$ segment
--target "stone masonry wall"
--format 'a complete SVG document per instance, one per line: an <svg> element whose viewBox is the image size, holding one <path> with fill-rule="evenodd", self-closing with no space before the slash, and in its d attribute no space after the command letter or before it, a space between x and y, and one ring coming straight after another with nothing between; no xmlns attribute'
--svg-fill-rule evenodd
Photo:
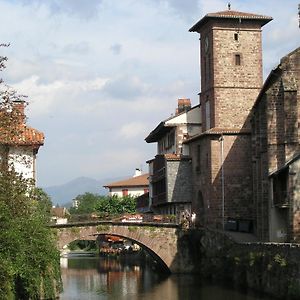
<svg viewBox="0 0 300 300"><path fill-rule="evenodd" d="M272 296L275 299L299 299L300 289L300 245L267 243L247 243L239 244L227 237L221 232L205 230L201 239L201 265L200 269L204 277L207 277L218 283L222 282L231 283L236 287L247 288Z"/></svg>
<svg viewBox="0 0 300 300"><path fill-rule="evenodd" d="M192 169L191 160L181 160L179 161L167 161L166 171L167 173L167 186L168 202L192 202L192 183L191 179L192 173Z"/></svg>
<svg viewBox="0 0 300 300"><path fill-rule="evenodd" d="M290 218L288 231L290 235L289 241L290 240L299 243L300 241L300 160L296 160L290 167L290 176L289 174L290 180L290 186L292 187L289 191L289 198L292 199L292 204L289 209Z"/></svg>
<svg viewBox="0 0 300 300"><path fill-rule="evenodd" d="M210 101L211 118L211 127L234 128L248 127L248 116L262 85L262 68L261 29L259 23L244 20L240 24L238 19L233 21L227 20L215 20L209 23L201 29L201 93L202 117L205 130L209 129L205 127L205 105L206 101ZM236 55L240 55L240 64L236 65ZM208 38L208 47L204 46ZM234 39L237 33L238 39Z"/></svg>
<svg viewBox="0 0 300 300"><path fill-rule="evenodd" d="M216 88L215 91L215 126L222 128L250 128L250 124L248 116L252 108L254 102L259 93L260 88L252 89L240 89L236 88L233 93L232 89L225 88Z"/></svg>
<svg viewBox="0 0 300 300"><path fill-rule="evenodd" d="M224 196L225 216L224 221L226 224L227 219L231 218L247 220L253 220L254 209L252 198L252 182L251 153L250 149L251 145L251 140L250 135L223 135L223 161L221 155L222 144L220 139L222 135L208 135L190 143L191 156L193 157L193 197L192 210L196 211L197 217L199 224L208 225L217 228L222 228L223 222L222 214L223 196ZM222 165L224 160L224 177L222 178ZM224 183L224 195L222 191L222 180ZM196 157L200 154L200 158Z"/></svg>
<svg viewBox="0 0 300 300"><path fill-rule="evenodd" d="M251 144L250 135L223 135L223 163L222 161L221 152L221 140L211 140L211 163L212 167L211 184L211 206L212 214L211 218L220 221L217 223L222 223L222 206L223 196L224 196L225 216L225 223L228 218L247 220L253 220L252 184L251 167L251 161L250 146ZM222 193L222 180L224 181L224 195ZM222 179L222 163L224 176Z"/></svg>
<svg viewBox="0 0 300 300"><path fill-rule="evenodd" d="M197 214L196 222L200 225L204 225L212 222L210 214L211 182L211 169L210 165L211 157L211 145L210 140L207 136L203 136L201 139L195 140L189 144L190 150L190 154L192 158L192 185L193 183L192 192L192 210Z"/></svg>
<svg viewBox="0 0 300 300"><path fill-rule="evenodd" d="M255 225L254 223L255 233L260 240L269 240L269 214L268 210L269 204L269 191L268 168L267 141L267 132L268 130L266 106L267 108L266 96L255 108L251 122L252 128L252 163L253 185L253 197L254 205Z"/></svg>
<svg viewBox="0 0 300 300"><path fill-rule="evenodd" d="M300 101L299 85L300 71L300 47L293 52L289 54L281 60L281 64L270 74L268 81L268 86L258 100L253 109L251 124L252 124L252 141L254 188L254 201L256 209L256 218L257 236L262 240L268 240L270 222L269 217L272 206L272 195L270 192L270 183L269 174L273 173L286 166L286 164L300 153L299 143ZM300 235L298 222L294 218L300 221L299 214L299 205L300 199L297 192L299 183L296 178L299 171L297 168L297 171L289 172L287 196L288 194L289 206L287 214L288 230L288 240L297 240ZM296 169L292 165L291 168Z"/></svg>
<svg viewBox="0 0 300 300"><path fill-rule="evenodd" d="M244 125L248 118L249 113L259 92L262 85L262 80L261 33L260 29L251 27L246 30L240 29L236 23L229 24L224 24L221 23L213 27L213 41L214 51L213 55L214 77L214 83L215 89L214 93L215 109L215 127L228 128L236 127L239 128L249 125ZM241 65L235 65L235 56L240 54ZM233 39L236 32L238 35L238 40Z"/></svg>

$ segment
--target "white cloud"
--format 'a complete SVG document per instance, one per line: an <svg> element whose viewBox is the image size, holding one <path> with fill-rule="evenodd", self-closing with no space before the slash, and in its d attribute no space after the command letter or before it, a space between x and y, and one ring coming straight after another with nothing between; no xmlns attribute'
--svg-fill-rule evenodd
<svg viewBox="0 0 300 300"><path fill-rule="evenodd" d="M110 46L110 50L116 55L119 55L120 54L122 49L122 45L118 43L116 43Z"/></svg>
<svg viewBox="0 0 300 300"><path fill-rule="evenodd" d="M147 128L143 122L131 122L121 126L119 131L118 134L119 138L123 138L127 140L129 140L138 137L142 140L146 135L147 133Z"/></svg>
<svg viewBox="0 0 300 300"><path fill-rule="evenodd" d="M24 0L20 1L0 0L1 21L5 26L0 27L1 42L11 42L11 47L0 50L9 57L8 69L0 75L22 94L27 94L29 102L28 113L31 125L45 132L47 144L39 151L38 173L40 185L49 185L62 182L82 175L104 177L128 173L155 154L155 145L149 145L144 142L144 137L162 120L173 114L179 97L191 98L194 105L198 103L198 94L200 87L199 68L198 35L187 30L207 13L226 9L228 1L222 0L152 0L138 1L124 0L120 1L102 0ZM282 1L277 0L255 1L232 0L231 9L273 15L274 20L263 28L263 38L265 74L279 62L280 58L300 45L299 30L297 22L297 0Z"/></svg>
<svg viewBox="0 0 300 300"><path fill-rule="evenodd" d="M51 113L51 109L58 106L62 108L72 109L74 107L65 104L70 103L73 98L80 94L81 98L85 92L93 91L97 91L101 90L107 81L107 79L101 78L97 78L90 80L82 81L76 81L60 80L54 81L50 83L44 83L40 82L40 78L36 75L32 75L31 77L18 83L14 84L14 88L21 92L29 97L30 107L30 116L33 118L38 115L47 114ZM65 102L61 103L62 98Z"/></svg>
<svg viewBox="0 0 300 300"><path fill-rule="evenodd" d="M227 9L228 1L220 0L212 0L208 1L204 0L200 0L200 4L202 16L199 16L199 19L204 15L211 12L222 11L223 11ZM234 4L232 2L234 1L231 1L231 4ZM232 9L234 9L233 5L232 5ZM237 10L236 8L235 10Z"/></svg>

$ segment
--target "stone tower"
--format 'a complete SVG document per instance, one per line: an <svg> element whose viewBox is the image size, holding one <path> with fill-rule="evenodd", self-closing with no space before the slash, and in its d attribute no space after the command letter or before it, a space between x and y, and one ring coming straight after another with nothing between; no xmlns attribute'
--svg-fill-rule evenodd
<svg viewBox="0 0 300 300"><path fill-rule="evenodd" d="M200 33L201 38L200 42L201 56L201 89L200 100L202 108L204 131L215 127L220 128L234 128L238 129L248 127L247 119L250 111L262 85L262 57L261 34L261 27L273 19L265 16L228 10L220 12L208 14L192 27L190 31L196 32Z"/></svg>
<svg viewBox="0 0 300 300"><path fill-rule="evenodd" d="M232 220L237 231L240 223L246 231L255 231L255 207L252 194L253 189L251 159L251 149L250 112L262 86L262 58L261 27L271 21L271 17L229 10L207 14L189 30L200 34L201 89L200 98L203 133L186 142L189 146L193 162L193 203L192 208L197 214L198 221L204 225L220 228L225 228Z"/></svg>

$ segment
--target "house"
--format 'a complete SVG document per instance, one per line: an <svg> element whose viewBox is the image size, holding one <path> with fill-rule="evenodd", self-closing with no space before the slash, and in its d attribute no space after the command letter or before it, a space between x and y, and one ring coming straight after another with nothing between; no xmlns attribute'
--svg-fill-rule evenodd
<svg viewBox="0 0 300 300"><path fill-rule="evenodd" d="M143 194L148 193L149 189L149 182L148 180L149 174L142 174L142 172L138 169L136 169L134 176L123 180L114 182L104 185L105 188L109 189L109 196L114 196L121 197L128 196L137 197Z"/></svg>
<svg viewBox="0 0 300 300"><path fill-rule="evenodd" d="M183 142L189 149L189 154L192 159L192 172L193 190L192 209L197 215L196 224L221 229L229 229L233 221L236 226L236 230L257 232L255 219L256 209L253 202L253 178L252 174L251 133L250 113L263 84L262 69L262 27L272 20L272 17L230 10L230 6L226 11L206 14L203 18L190 28L190 32L200 33L201 90L200 97L202 124L202 132L196 136L190 138Z"/></svg>
<svg viewBox="0 0 300 300"><path fill-rule="evenodd" d="M17 119L5 129L5 124L1 130L0 141L0 154L2 161L12 165L17 172L27 179L36 179L36 157L39 149L44 143L44 134L37 130L28 126L25 120L26 116L24 111L25 107L25 101L14 101L12 107L12 111L0 112L3 114L11 114L12 117Z"/></svg>
<svg viewBox="0 0 300 300"><path fill-rule="evenodd" d="M51 221L57 224L65 224L68 222L68 218L70 215L69 211L64 207L57 207L53 206L51 209Z"/></svg>
<svg viewBox="0 0 300 300"><path fill-rule="evenodd" d="M256 221L257 235L263 240L279 242L300 242L300 154L299 139L300 117L300 47L282 58L279 65L271 71L262 88L254 105L251 121L252 127L252 160L254 195L253 203L256 208Z"/></svg>
<svg viewBox="0 0 300 300"><path fill-rule="evenodd" d="M190 211L192 195L192 178L191 158L188 154L184 152L183 145L184 140L201 132L201 123L200 104L192 108L190 99L178 99L178 106L176 110L175 115L161 122L145 139L147 143L157 143L157 152L156 157L146 162L149 164L149 205L154 213L161 214L177 214L181 211L186 210Z"/></svg>
<svg viewBox="0 0 300 300"><path fill-rule="evenodd" d="M79 205L80 204L78 199L77 198L73 198L75 199L72 199L72 206L73 208L78 209Z"/></svg>

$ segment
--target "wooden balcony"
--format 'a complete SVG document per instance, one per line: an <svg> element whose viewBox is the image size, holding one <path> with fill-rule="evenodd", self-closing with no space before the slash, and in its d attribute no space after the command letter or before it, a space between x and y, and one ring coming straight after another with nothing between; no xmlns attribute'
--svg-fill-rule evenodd
<svg viewBox="0 0 300 300"><path fill-rule="evenodd" d="M166 203L167 201L167 196L166 192L164 192L153 196L152 199L152 205L155 206Z"/></svg>
<svg viewBox="0 0 300 300"><path fill-rule="evenodd" d="M155 171L150 177L150 182L157 182L163 179L164 177L165 179L165 167L164 167L160 169Z"/></svg>

